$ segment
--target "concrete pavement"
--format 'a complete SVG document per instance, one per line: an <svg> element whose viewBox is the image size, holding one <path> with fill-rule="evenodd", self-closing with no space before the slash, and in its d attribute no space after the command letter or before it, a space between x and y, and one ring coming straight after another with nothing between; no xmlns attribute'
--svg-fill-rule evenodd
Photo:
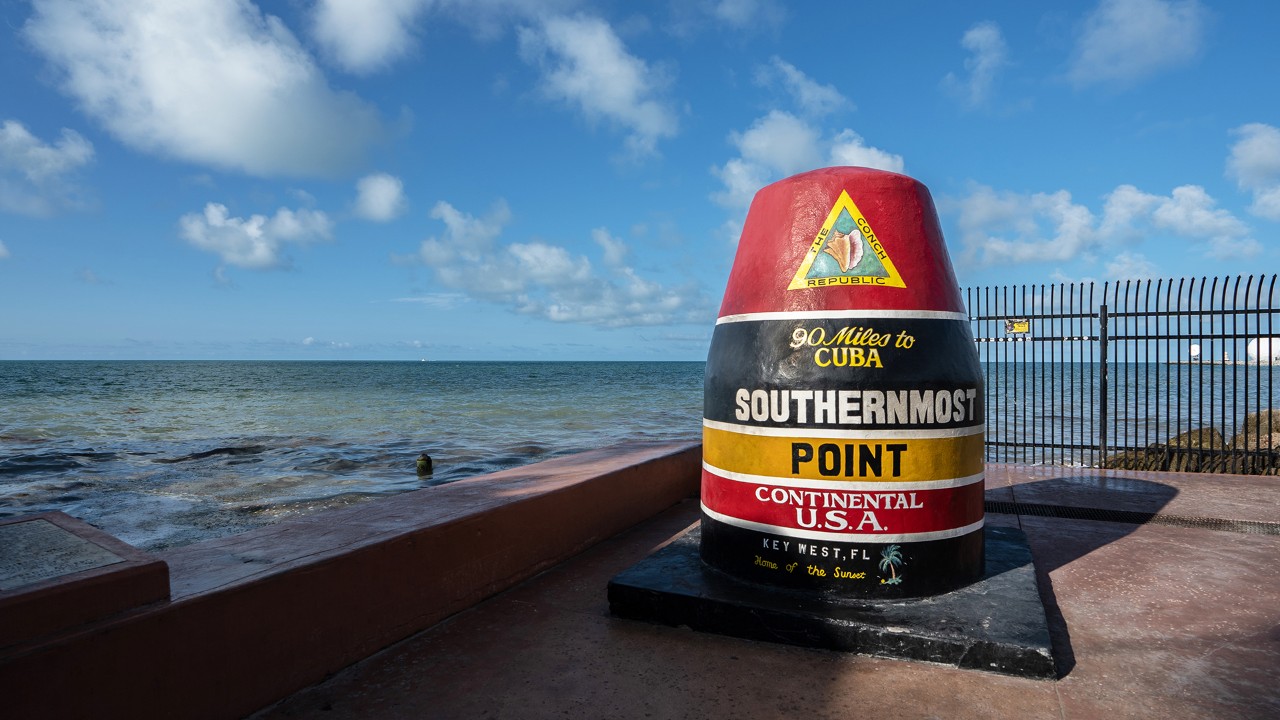
<svg viewBox="0 0 1280 720"><path fill-rule="evenodd" d="M1280 535L1280 505L1274 478L990 465L986 476L989 523L1020 527L1029 537L1058 660L1058 680L1031 680L927 664L753 642L610 617L605 589L610 578L697 523L698 502L690 499L494 598L489 599L260 713L255 718L813 718L1280 718Z"/></svg>

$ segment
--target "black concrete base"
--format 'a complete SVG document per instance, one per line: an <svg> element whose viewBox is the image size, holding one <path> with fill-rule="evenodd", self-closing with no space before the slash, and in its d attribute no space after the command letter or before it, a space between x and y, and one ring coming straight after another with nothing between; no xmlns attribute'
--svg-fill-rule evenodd
<svg viewBox="0 0 1280 720"><path fill-rule="evenodd" d="M824 598L808 593L743 582L704 566L699 555L698 527L614 578L607 588L611 611L615 616L756 640L930 662L1033 678L1052 678L1056 676L1050 636L1026 537L1020 530L990 526L986 530L986 575L974 584L943 595L919 599L886 601Z"/></svg>

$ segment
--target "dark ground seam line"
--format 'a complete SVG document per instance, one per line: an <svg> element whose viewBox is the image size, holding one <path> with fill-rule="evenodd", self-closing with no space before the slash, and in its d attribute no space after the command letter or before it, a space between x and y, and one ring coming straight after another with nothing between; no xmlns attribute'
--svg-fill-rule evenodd
<svg viewBox="0 0 1280 720"><path fill-rule="evenodd" d="M1197 528L1256 535L1280 535L1280 523L1171 515L1147 512L1101 509L1000 501L986 501L984 505L987 512L1002 514L1038 516L1068 519L1093 520L1137 524L1153 524Z"/></svg>

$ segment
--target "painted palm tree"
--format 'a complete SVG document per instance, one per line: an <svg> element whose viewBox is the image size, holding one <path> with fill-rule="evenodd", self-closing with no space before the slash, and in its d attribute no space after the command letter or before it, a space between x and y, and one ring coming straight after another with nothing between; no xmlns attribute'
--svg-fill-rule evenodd
<svg viewBox="0 0 1280 720"><path fill-rule="evenodd" d="M900 545L888 545L881 553L881 559L879 566L882 572L886 570L891 571L891 579L881 579L882 584L901 584L902 578L896 575L896 566L905 564L903 557L900 550Z"/></svg>

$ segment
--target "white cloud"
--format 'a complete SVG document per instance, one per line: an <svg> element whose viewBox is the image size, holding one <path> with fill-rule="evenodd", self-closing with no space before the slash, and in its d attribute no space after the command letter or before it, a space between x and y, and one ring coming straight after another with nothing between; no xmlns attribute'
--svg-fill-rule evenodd
<svg viewBox="0 0 1280 720"><path fill-rule="evenodd" d="M810 78L794 66L774 55L769 64L758 69L757 74L757 81L764 85L770 85L780 81L785 90L789 93L801 111L809 116L821 116L843 109L853 109L853 104L832 85L822 85Z"/></svg>
<svg viewBox="0 0 1280 720"><path fill-rule="evenodd" d="M577 284L589 280L593 274L590 262L584 255L575 257L561 247L538 242L524 244L516 243L509 245L506 249L517 271L525 275L533 284L552 285L563 283Z"/></svg>
<svg viewBox="0 0 1280 720"><path fill-rule="evenodd" d="M439 310L448 310L459 306L465 302L466 296L461 293L430 293L425 295L395 299L394 302L421 304L426 307Z"/></svg>
<svg viewBox="0 0 1280 720"><path fill-rule="evenodd" d="M430 238L424 241L420 248L421 259L425 264L435 267L450 267L456 263L475 264L491 254L495 241L511 218L510 210L504 200L498 200L487 217L478 218L459 211L447 202L437 202L429 216L443 222L446 228L444 239Z"/></svg>
<svg viewBox="0 0 1280 720"><path fill-rule="evenodd" d="M305 347L315 347L319 348L345 350L354 347L350 342L327 340L329 341L319 340L309 335L300 342Z"/></svg>
<svg viewBox="0 0 1280 720"><path fill-rule="evenodd" d="M767 86L780 81L807 119L777 108L758 118L744 131L731 131L728 140L738 150L738 156L711 168L711 173L721 180L724 188L710 196L718 204L735 210L747 206L757 191L766 184L797 173L830 165L851 165L901 172L905 169L902 157L868 145L858 133L846 127L826 138L817 118L843 107L853 108L853 104L832 86L817 83L793 66L775 56L769 65L758 69L756 81Z"/></svg>
<svg viewBox="0 0 1280 720"><path fill-rule="evenodd" d="M303 189L299 188L289 188L286 192L301 203L305 205L312 206L316 204L317 200L314 195Z"/></svg>
<svg viewBox="0 0 1280 720"><path fill-rule="evenodd" d="M773 0L717 0L708 8L712 17L738 30L753 30L763 27L771 27L781 23L785 16L783 6Z"/></svg>
<svg viewBox="0 0 1280 720"><path fill-rule="evenodd" d="M1175 188L1170 197L1160 197L1151 215L1153 222L1159 227L1171 229L1182 229L1185 234L1195 237L1236 236L1247 234L1248 228L1228 211L1214 207L1216 203L1201 186L1186 185Z"/></svg>
<svg viewBox="0 0 1280 720"><path fill-rule="evenodd" d="M82 205L77 187L68 177L93 159L94 152L92 144L76 132L63 128L60 140L50 145L34 136L18 121L10 119L0 124L0 211L37 216L48 216L60 209L73 209Z"/></svg>
<svg viewBox="0 0 1280 720"><path fill-rule="evenodd" d="M292 244L301 246L330 239L332 235L332 224L325 213L306 209L292 210L282 207L271 217L256 214L246 219L230 216L227 207L217 203L208 203L203 212L184 215L179 221L181 237L197 248L218 254L224 263L248 269L269 269L287 266L286 246Z"/></svg>
<svg viewBox="0 0 1280 720"><path fill-rule="evenodd" d="M399 216L405 209L407 203L403 191L403 182L397 177L384 173L376 173L361 178L357 183L357 195L355 211L358 216L371 220L381 222L389 221Z"/></svg>
<svg viewBox="0 0 1280 720"><path fill-rule="evenodd" d="M1254 201L1250 209L1253 214L1272 220L1280 221L1280 128L1260 123L1250 123L1234 129L1231 133L1241 138L1232 146L1227 165L1227 176L1235 179L1240 188L1253 192Z"/></svg>
<svg viewBox="0 0 1280 720"><path fill-rule="evenodd" d="M605 227L592 229L592 239L603 249L603 259L606 267L615 268L623 268L627 257L629 253L629 249L623 240L612 236Z"/></svg>
<svg viewBox="0 0 1280 720"><path fill-rule="evenodd" d="M1119 243L1130 245L1153 239L1163 242L1170 236L1188 241L1184 252L1211 258L1230 259L1253 257L1262 251L1261 245L1251 237L1249 227L1225 209L1220 209L1202 187L1189 185L1175 188L1168 197L1146 193L1131 185L1121 185L1106 197L1101 220L1085 206L1075 203L1068 192L1024 194L998 191L977 184L965 199L943 201L943 207L956 215L967 258L984 264L1058 262L1091 257L1095 253L1114 250ZM1116 267L1139 268L1135 254ZM1120 262L1122 251L1113 262Z"/></svg>
<svg viewBox="0 0 1280 720"><path fill-rule="evenodd" d="M1056 269L1049 274L1050 279L1053 283L1070 284L1087 284L1092 283L1097 284L1102 282L1091 276L1072 276L1065 273L1060 269Z"/></svg>
<svg viewBox="0 0 1280 720"><path fill-rule="evenodd" d="M665 29L673 35L687 41L691 41L701 34L709 32L721 35L727 32L746 37L757 35L775 35L787 20L787 3L777 0L681 0L666 3Z"/></svg>
<svg viewBox="0 0 1280 720"><path fill-rule="evenodd" d="M819 129L792 114L773 109L768 115L757 119L745 132L731 132L729 140L738 150L739 156L710 171L724 183L724 190L713 194L711 199L724 206L734 208L745 207L759 189L770 182L796 173L821 167L825 163L837 165L856 165L899 172L904 171L903 157L866 145L861 136L849 129L842 130L829 139L824 139Z"/></svg>
<svg viewBox="0 0 1280 720"><path fill-rule="evenodd" d="M412 48L414 24L431 4L431 0L318 0L312 19L312 34L340 66L351 72L366 73L380 69L406 54Z"/></svg>
<svg viewBox="0 0 1280 720"><path fill-rule="evenodd" d="M820 132L808 123L788 113L775 110L758 120L744 132L731 132L730 142L737 147L743 159L775 172L787 175L816 167L822 162L822 154Z"/></svg>
<svg viewBox="0 0 1280 720"><path fill-rule="evenodd" d="M658 97L668 81L660 70L653 68L629 52L609 25L602 19L579 15L572 17L550 17L536 27L521 29L519 34L521 53L527 62L538 65L543 71L542 90L549 97L578 107L590 121L604 120L628 132L626 143L629 151L636 156L652 154L659 139L675 136L678 130L677 116L668 103Z"/></svg>
<svg viewBox="0 0 1280 720"><path fill-rule="evenodd" d="M538 19L552 15L562 15L574 8L589 4L588 0L438 0L438 5L449 18L469 28L482 39L489 40L502 35L509 26L516 22Z"/></svg>
<svg viewBox="0 0 1280 720"><path fill-rule="evenodd" d="M630 248L603 228L592 230L592 238L603 250L604 271L597 270L588 257L575 254L563 247L540 241L504 244L497 241L511 215L502 202L483 219L459 211L447 202L439 202L431 214L446 225L442 236L425 239L420 249L420 260L435 270L437 278L445 286L468 296L508 307L518 313L555 321L615 327L706 322L714 313L698 288L691 286L671 288L643 278L625 262Z"/></svg>
<svg viewBox="0 0 1280 720"><path fill-rule="evenodd" d="M1105 240L1117 239L1134 241L1151 235L1156 231L1192 240L1202 246L1199 254L1211 256L1253 256L1261 252L1261 246L1251 237L1248 226L1225 209L1216 207L1216 201L1200 186L1188 185L1175 188L1168 197L1146 193L1130 185L1121 185L1106 200L1104 217L1099 229L1099 236Z"/></svg>
<svg viewBox="0 0 1280 720"><path fill-rule="evenodd" d="M1160 199L1151 217L1153 226L1204 244L1200 254L1225 258L1253 257L1261 253L1261 245L1251 237L1248 226L1226 210L1216 207L1216 202L1202 187L1188 185L1175 188L1169 197Z"/></svg>
<svg viewBox="0 0 1280 720"><path fill-rule="evenodd" d="M714 236L731 249L735 249L740 239L744 226L743 221L741 217L729 217L721 225L712 231Z"/></svg>
<svg viewBox="0 0 1280 720"><path fill-rule="evenodd" d="M1254 195L1254 201L1249 210L1257 216L1276 221L1280 221L1280 184L1258 191Z"/></svg>
<svg viewBox="0 0 1280 720"><path fill-rule="evenodd" d="M24 28L26 39L59 71L61 88L120 141L136 149L192 162L264 176L330 176L354 166L382 133L376 110L352 94L333 90L303 47L277 17L265 15L248 0L189 0L185 2L125 3L108 0L36 0L33 15Z"/></svg>
<svg viewBox="0 0 1280 720"><path fill-rule="evenodd" d="M997 74L1007 63L1007 47L999 27L994 21L983 21L969 28L962 37L961 44L970 54L963 64L969 76L963 80L950 72L944 79L944 85L958 93L969 107L979 107L988 104Z"/></svg>
<svg viewBox="0 0 1280 720"><path fill-rule="evenodd" d="M1104 238L1128 241L1139 241L1143 235L1141 225L1144 219L1148 218L1161 201L1158 197L1141 191L1133 185L1125 184L1118 187L1107 196L1104 204L1103 217L1099 227L1099 234Z"/></svg>
<svg viewBox="0 0 1280 720"><path fill-rule="evenodd" d="M958 203L958 223L967 254L985 264L1071 260L1094 244L1096 235L1092 228L1093 216L1088 209L1073 202L1069 193L1063 190L1053 193L1037 193L1029 195L1007 192L998 192L988 186L976 185L968 196Z"/></svg>
<svg viewBox="0 0 1280 720"><path fill-rule="evenodd" d="M720 179L725 187L723 191L711 194L712 200L723 206L733 208L746 207L750 203L756 192L776 177L765 168L741 158L735 158L726 162L724 166L711 168L712 173Z"/></svg>
<svg viewBox="0 0 1280 720"><path fill-rule="evenodd" d="M1159 274L1158 268L1141 254L1129 252L1122 252L1114 257L1106 266L1106 273L1109 278L1115 280L1126 280L1156 278Z"/></svg>
<svg viewBox="0 0 1280 720"><path fill-rule="evenodd" d="M830 152L830 158L833 165L860 166L900 173L904 172L905 163L902 157L867 145L862 137L850 129L845 129L836 135L833 140Z"/></svg>
<svg viewBox="0 0 1280 720"><path fill-rule="evenodd" d="M19 122L7 119L0 127L0 161L4 167L22 173L30 183L38 184L63 175L89 162L94 154L92 145L76 132L63 128L61 140L54 145L46 144L34 136Z"/></svg>
<svg viewBox="0 0 1280 720"><path fill-rule="evenodd" d="M1231 132L1241 138L1233 147L1228 162L1228 172L1230 176L1236 178L1242 188L1255 189L1280 183L1280 129L1261 123L1250 123L1235 129Z"/></svg>
<svg viewBox="0 0 1280 720"><path fill-rule="evenodd" d="M513 23L581 4L581 0L317 0L311 19L311 34L333 62L350 73L367 74L384 69L414 51L420 27L429 17L452 20L469 27L483 38L495 38Z"/></svg>
<svg viewBox="0 0 1280 720"><path fill-rule="evenodd" d="M1086 20L1067 74L1069 79L1078 87L1096 84L1128 85L1164 70L1187 64L1200 52L1207 15L1197 0L1103 0Z"/></svg>
<svg viewBox="0 0 1280 720"><path fill-rule="evenodd" d="M0 260L6 259L11 256L10 252L4 242L0 240Z"/></svg>

